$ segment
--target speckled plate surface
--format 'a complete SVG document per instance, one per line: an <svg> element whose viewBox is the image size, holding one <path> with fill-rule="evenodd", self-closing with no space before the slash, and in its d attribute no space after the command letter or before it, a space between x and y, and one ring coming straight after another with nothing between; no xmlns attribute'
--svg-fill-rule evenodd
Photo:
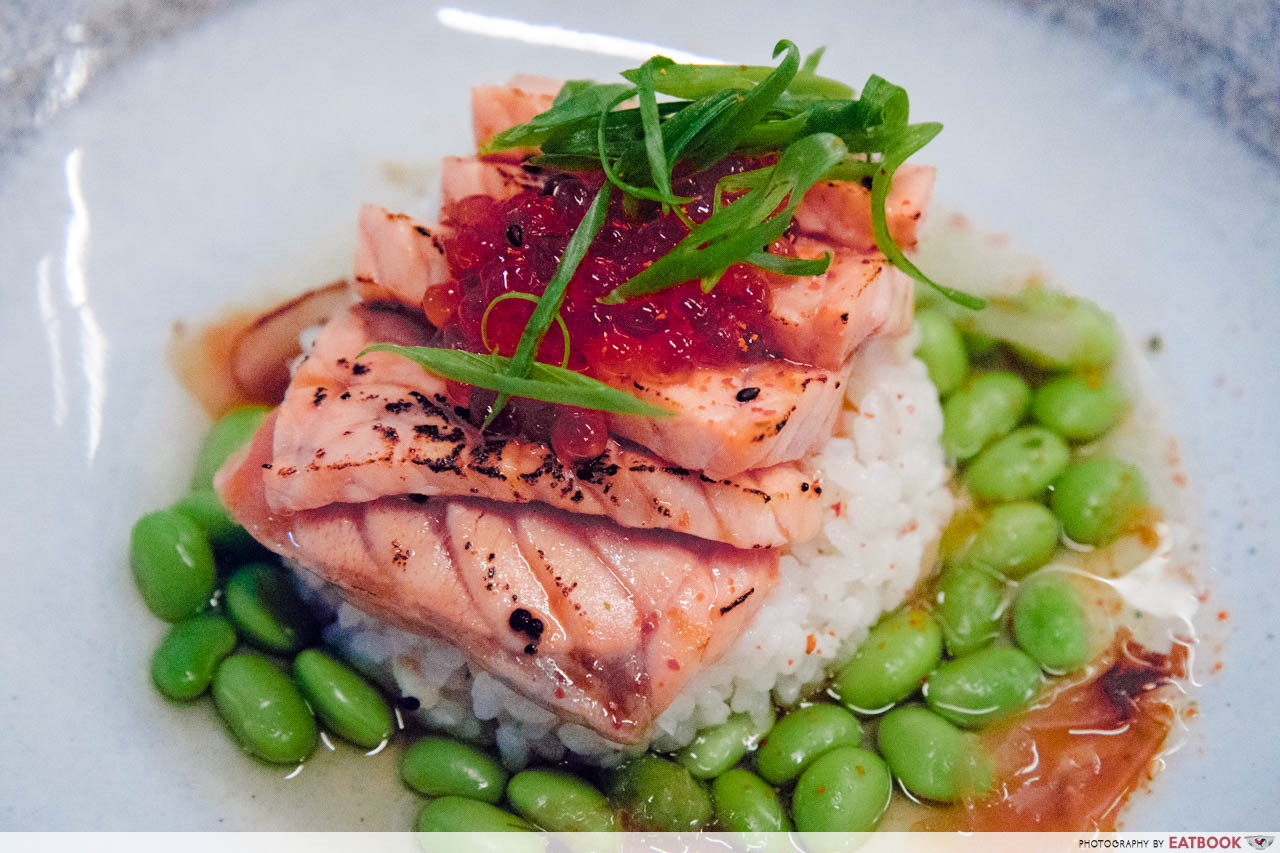
<svg viewBox="0 0 1280 853"><path fill-rule="evenodd" d="M763 62L777 36L827 47L826 72L856 82L873 70L910 88L915 114L947 125L923 157L939 166L938 199L1042 258L1062 283L1113 309L1135 339L1163 341L1149 357L1206 522L1206 558L1213 587L1207 622L1226 621L1199 649L1208 676L1190 738L1128 814L1128 829L1274 829L1280 762L1273 697L1280 672L1274 638L1280 541L1274 528L1280 474L1273 428L1280 419L1280 168L1156 76L1090 38L1009 4L990 2L811 3L779 25L776 4L660 2L634 6L482 2L450 10L418 2L278 1L219 10L194 28L141 48L83 94L65 55L66 104L57 103L0 158L0 341L8 380L0 407L0 468L5 474L0 716L0 829L404 828L414 809L384 755L353 776L350 756L320 755L295 780L243 758L219 732L208 706L171 708L147 686L146 661L163 627L146 613L131 586L124 555L135 516L180 496L204 422L167 371L163 351L174 320L211 318L227 305L288 293L345 272L358 203L407 204L441 155L468 148L467 86L526 70L566 76L606 76L622 66L625 43L587 39L585 50L513 39L493 16L648 42L711 57ZM564 31L533 30L563 45ZM10 15L33 7L10 1Z"/></svg>

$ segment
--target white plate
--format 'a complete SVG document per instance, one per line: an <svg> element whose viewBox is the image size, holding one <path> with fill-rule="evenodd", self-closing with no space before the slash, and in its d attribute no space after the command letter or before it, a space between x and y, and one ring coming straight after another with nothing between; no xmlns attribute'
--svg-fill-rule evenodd
<svg viewBox="0 0 1280 853"><path fill-rule="evenodd" d="M8 378L1 405L6 590L1 599L0 828L403 828L413 809L384 759L356 781L345 762L323 755L294 781L243 758L215 727L209 707L171 708L147 685L146 660L163 627L142 608L128 576L124 547L134 517L180 496L204 422L167 371L162 351L175 318L209 319L230 303L290 292L345 272L358 202L402 204L410 194L383 178L387 162L423 167L469 146L466 87L528 69L560 76L610 76L626 59L449 28L460 19L421 2L281 2L239 7L192 32L149 48L52 123L0 172L0 339ZM1272 625L1277 610L1276 451L1280 301L1280 173L1160 83L1082 39L1044 26L1003 5L977 2L813 3L779 23L778 6L752 3L535 4L489 1L467 10L662 44L710 57L763 62L780 34L807 48L827 44L826 72L858 83L872 70L910 88L915 115L947 124L923 158L940 166L938 198L1042 257L1066 285L1102 301L1139 339L1159 334L1164 351L1150 356L1208 524L1207 563L1216 570L1211 611L1226 610L1235 635L1227 651L1210 642L1200 655L1227 665L1204 689L1192 740L1130 813L1129 828L1261 828L1273 822L1279 756L1271 702L1280 672Z"/></svg>

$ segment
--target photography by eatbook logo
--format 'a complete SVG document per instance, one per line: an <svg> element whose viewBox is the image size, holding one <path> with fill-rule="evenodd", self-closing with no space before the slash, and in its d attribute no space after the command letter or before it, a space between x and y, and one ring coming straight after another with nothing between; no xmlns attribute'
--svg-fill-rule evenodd
<svg viewBox="0 0 1280 853"><path fill-rule="evenodd" d="M1264 850L1270 847L1274 840L1274 836L1267 836L1260 835L1256 836L1248 836L1246 839L1251 848L1257 850Z"/></svg>

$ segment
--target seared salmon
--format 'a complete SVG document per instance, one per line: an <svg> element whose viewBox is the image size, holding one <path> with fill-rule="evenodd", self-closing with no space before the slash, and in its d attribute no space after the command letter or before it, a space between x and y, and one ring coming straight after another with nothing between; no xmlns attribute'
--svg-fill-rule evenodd
<svg viewBox="0 0 1280 853"><path fill-rule="evenodd" d="M507 504L463 498L385 497L363 503L340 503L282 514L269 504L263 470L273 464L277 414L268 416L248 449L232 459L215 480L227 509L260 543L342 588L351 603L392 625L445 639L464 651L471 661L544 706L580 721L609 739L624 743L644 742L649 727L694 674L713 662L748 625L777 582L777 555L772 549L744 550L666 531L626 529L600 518L565 513L537 504Z"/></svg>
<svg viewBox="0 0 1280 853"><path fill-rule="evenodd" d="M403 357L382 352L355 359L373 341L422 346L434 342L430 326L393 307L361 304L334 319L322 331L311 353L297 369L276 421L270 467L263 472L268 503L277 511L299 511L337 503L357 503L405 493L472 496L513 503L538 501L576 513L606 516L626 527L668 529L744 548L765 548L810 538L820 525L820 483L806 467L790 462L718 479L611 440L601 455L566 465L548 445L522 438L493 438L482 434L449 404L445 382Z"/></svg>

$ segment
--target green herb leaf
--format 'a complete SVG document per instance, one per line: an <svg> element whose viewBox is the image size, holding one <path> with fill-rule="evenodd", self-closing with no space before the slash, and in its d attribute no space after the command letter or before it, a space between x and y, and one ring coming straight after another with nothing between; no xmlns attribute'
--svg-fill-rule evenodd
<svg viewBox="0 0 1280 853"><path fill-rule="evenodd" d="M669 61L657 69L655 84L658 92L678 98L692 100L727 89L750 89L776 70L768 66L681 64ZM852 88L838 81L813 74L811 68L794 75L786 90L795 96L846 99L852 97ZM634 83L639 69L632 69L621 73L623 77Z"/></svg>
<svg viewBox="0 0 1280 853"><path fill-rule="evenodd" d="M750 254L744 259L745 263L776 273L790 276L803 277L820 275L826 272L830 265L832 258L831 252L826 252L821 258L809 259L780 256L758 251Z"/></svg>
<svg viewBox="0 0 1280 853"><path fill-rule="evenodd" d="M580 373L562 367L532 362L525 376L516 376L514 360L495 354L488 355L443 348L403 346L379 342L360 352L359 358L371 352L386 352L410 359L429 372L465 384L496 391L506 397L516 396L547 402L614 413L650 417L666 417L672 413Z"/></svg>

